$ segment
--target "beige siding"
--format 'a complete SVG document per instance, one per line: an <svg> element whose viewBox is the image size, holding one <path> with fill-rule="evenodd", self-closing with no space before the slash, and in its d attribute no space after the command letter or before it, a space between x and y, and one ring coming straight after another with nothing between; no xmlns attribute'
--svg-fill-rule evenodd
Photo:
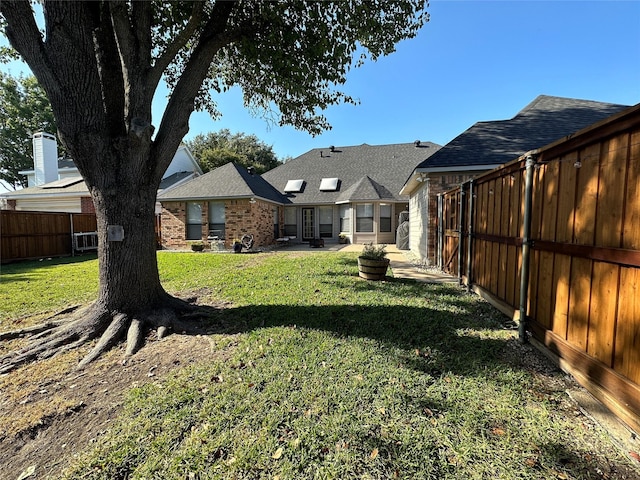
<svg viewBox="0 0 640 480"><path fill-rule="evenodd" d="M421 259L427 258L427 221L429 213L428 210L428 185L425 181L422 186L411 195L409 206L409 239L410 251Z"/></svg>
<svg viewBox="0 0 640 480"><path fill-rule="evenodd" d="M56 212L81 213L82 210L80 197L62 198L50 198L44 199L16 199L16 210L29 211Z"/></svg>

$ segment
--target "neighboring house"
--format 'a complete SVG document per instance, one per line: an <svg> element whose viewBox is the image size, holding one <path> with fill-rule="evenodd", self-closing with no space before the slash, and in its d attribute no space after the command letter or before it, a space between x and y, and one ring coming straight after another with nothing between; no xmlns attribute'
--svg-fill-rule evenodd
<svg viewBox="0 0 640 480"><path fill-rule="evenodd" d="M410 196L409 217L409 242L411 252L431 265L436 264L437 218L437 196L483 172L490 170L516 158L530 150L546 145L623 110L626 106L591 101L540 95L510 120L478 122L440 149L432 156L420 163L415 169L400 192Z"/></svg>
<svg viewBox="0 0 640 480"><path fill-rule="evenodd" d="M162 225L162 243L169 248L184 248L189 240L205 240L210 237L224 238L228 248L234 238L241 238L245 233L254 235L255 245L266 245L290 239L305 242L316 239L337 242L340 236L354 243L394 243L399 213L408 208L408 196L399 194L401 187L416 165L436 152L441 146L429 142L423 143L417 141L413 143L376 146L366 145L334 148L314 149L260 176L253 175L235 164L228 164L158 197L163 207Z"/></svg>
<svg viewBox="0 0 640 480"><path fill-rule="evenodd" d="M29 186L25 189L4 193L0 195L5 200L6 208L16 210L81 213L95 213L94 207L87 187L72 160L68 158L58 158L56 137L47 133L36 133L33 137L34 169L19 172L27 176ZM202 170L186 146L181 146L177 151L160 184L159 192L165 191L202 174ZM161 213L159 203L156 209L157 214Z"/></svg>

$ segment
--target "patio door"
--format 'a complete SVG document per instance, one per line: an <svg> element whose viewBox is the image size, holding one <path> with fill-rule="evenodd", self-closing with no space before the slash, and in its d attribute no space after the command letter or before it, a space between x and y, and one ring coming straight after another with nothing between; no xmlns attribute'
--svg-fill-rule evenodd
<svg viewBox="0 0 640 480"><path fill-rule="evenodd" d="M307 241L315 238L314 221L314 208L302 208L302 240Z"/></svg>

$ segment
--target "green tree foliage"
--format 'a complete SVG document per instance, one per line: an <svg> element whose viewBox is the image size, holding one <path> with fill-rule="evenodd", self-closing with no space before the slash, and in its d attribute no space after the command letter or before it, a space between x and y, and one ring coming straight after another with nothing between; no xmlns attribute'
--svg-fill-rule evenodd
<svg viewBox="0 0 640 480"><path fill-rule="evenodd" d="M261 141L254 135L239 133L232 134L227 128L220 131L197 135L186 143L189 148L199 162L204 172L212 170L229 162L234 162L245 167L253 167L256 174L261 174L276 167L282 163L277 158L272 148Z"/></svg>
<svg viewBox="0 0 640 480"><path fill-rule="evenodd" d="M33 161L31 137L33 133L40 131L55 133L56 129L54 116L50 104L44 91L33 76L15 78L0 71L0 180L12 188L26 187L26 178L17 172L33 168Z"/></svg>

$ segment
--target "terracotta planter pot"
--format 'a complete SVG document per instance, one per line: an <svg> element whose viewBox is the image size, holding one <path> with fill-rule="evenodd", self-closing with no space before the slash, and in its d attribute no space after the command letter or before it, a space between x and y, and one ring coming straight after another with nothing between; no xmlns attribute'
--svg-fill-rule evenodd
<svg viewBox="0 0 640 480"><path fill-rule="evenodd" d="M385 258L386 259L375 260L366 258L358 257L358 261L359 277L369 280L383 280L385 279L390 260Z"/></svg>

